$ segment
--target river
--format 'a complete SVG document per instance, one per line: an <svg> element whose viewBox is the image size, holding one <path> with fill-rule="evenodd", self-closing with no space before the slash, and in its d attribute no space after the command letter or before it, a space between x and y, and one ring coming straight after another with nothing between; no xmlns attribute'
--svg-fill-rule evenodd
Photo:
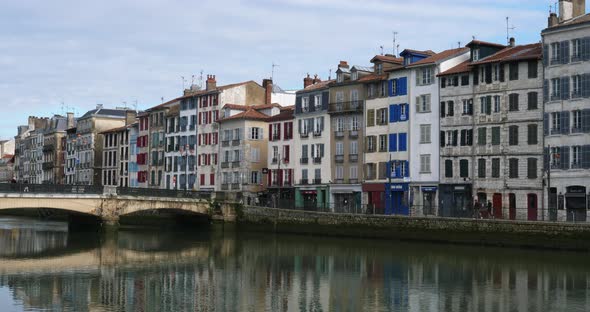
<svg viewBox="0 0 590 312"><path fill-rule="evenodd" d="M106 234L70 233L65 223L38 221L24 218L0 217L0 311L278 311L590 311L590 257L585 253L527 250L354 239L247 233L228 228L212 227L199 231L134 228Z"/></svg>

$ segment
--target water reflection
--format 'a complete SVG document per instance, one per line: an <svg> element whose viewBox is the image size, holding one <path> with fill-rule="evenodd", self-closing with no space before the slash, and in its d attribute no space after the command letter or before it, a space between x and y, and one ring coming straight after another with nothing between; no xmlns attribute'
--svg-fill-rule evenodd
<svg viewBox="0 0 590 312"><path fill-rule="evenodd" d="M590 305L589 268L586 254L547 252L342 239L322 239L298 236L279 236L237 233L228 231L169 233L164 234L159 231L124 231L98 238L100 243L93 242L95 238L78 233L78 241L88 240L88 245L70 245L71 239L59 244L49 238L63 232L51 227L30 235L31 226L24 221L13 223L12 227L4 225L0 231L1 246L18 246L17 250L0 255L0 286L10 289L11 298L0 306L31 311L345 311L586 311ZM63 253L56 253L56 249L65 249Z"/></svg>

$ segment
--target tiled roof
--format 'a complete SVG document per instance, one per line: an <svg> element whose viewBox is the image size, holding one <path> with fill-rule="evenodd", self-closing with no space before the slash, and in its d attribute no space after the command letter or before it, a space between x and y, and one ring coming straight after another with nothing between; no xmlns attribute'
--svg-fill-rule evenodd
<svg viewBox="0 0 590 312"><path fill-rule="evenodd" d="M371 59L371 62L373 62L376 60L384 62L393 63L403 64L403 58L398 58L394 56L386 55L377 55Z"/></svg>
<svg viewBox="0 0 590 312"><path fill-rule="evenodd" d="M175 103L182 99L184 97L180 97L166 102L153 107L146 110L146 112L149 112L160 109L161 108L169 107L170 105Z"/></svg>
<svg viewBox="0 0 590 312"><path fill-rule="evenodd" d="M248 106L248 110L232 116L218 120L219 123L231 120L237 120L241 119L248 120L259 120L263 121L268 119L270 117L269 116L258 111Z"/></svg>
<svg viewBox="0 0 590 312"><path fill-rule="evenodd" d="M279 121L288 120L294 119L294 111L291 109L287 110L282 110L280 114L270 117L266 120L269 122L275 122Z"/></svg>
<svg viewBox="0 0 590 312"><path fill-rule="evenodd" d="M278 108L280 109L281 107L282 106L277 103L273 103L271 104L267 104L255 105L251 106L253 109L260 110L272 108Z"/></svg>
<svg viewBox="0 0 590 312"><path fill-rule="evenodd" d="M4 159L10 159L15 155L9 154L5 154L5 155L1 157Z"/></svg>
<svg viewBox="0 0 590 312"><path fill-rule="evenodd" d="M283 107L280 108L281 111L292 110L292 112L295 108L295 106L293 105L289 106Z"/></svg>
<svg viewBox="0 0 590 312"><path fill-rule="evenodd" d="M358 81L359 82L368 82L375 81L386 80L388 76L387 74L371 74L359 78Z"/></svg>
<svg viewBox="0 0 590 312"><path fill-rule="evenodd" d="M444 76L457 74L470 72L471 68L471 62L472 61L468 60L462 63L461 63L456 66L451 68L444 72L438 74L437 76Z"/></svg>
<svg viewBox="0 0 590 312"><path fill-rule="evenodd" d="M315 84L310 85L303 89L298 91L297 93L302 92L306 92L318 90L329 87L330 85L331 84L335 82L335 80L327 80L325 81L319 82Z"/></svg>
<svg viewBox="0 0 590 312"><path fill-rule="evenodd" d="M135 123L134 123L124 126L110 129L100 132L102 134L106 133L110 133L119 132L123 130L129 129L138 124L136 121Z"/></svg>
<svg viewBox="0 0 590 312"><path fill-rule="evenodd" d="M239 86L244 85L249 83L253 83L256 84L261 87L258 83L252 80L247 81L238 83L231 84L218 87L216 88L219 90L223 90Z"/></svg>
<svg viewBox="0 0 590 312"><path fill-rule="evenodd" d="M223 109L227 108L235 110L240 110L245 111L249 108L248 107L244 105L232 104L225 104L223 107Z"/></svg>
<svg viewBox="0 0 590 312"><path fill-rule="evenodd" d="M489 56L482 59L476 62L472 63L472 65L487 64L485 63L503 62L518 61L527 60L542 59L542 47L541 43L534 43L536 44L521 45L513 47L509 47Z"/></svg>
<svg viewBox="0 0 590 312"><path fill-rule="evenodd" d="M407 51L407 53L418 54L429 55L431 56L436 54L437 53L431 50L427 50L425 51L410 49L406 49L399 54L406 54Z"/></svg>
<svg viewBox="0 0 590 312"><path fill-rule="evenodd" d="M552 27L547 28L541 32L553 31L551 30L558 29L564 27L566 27L572 25L582 24L583 23L590 22L590 13L583 15L581 15L576 17L562 22Z"/></svg>
<svg viewBox="0 0 590 312"><path fill-rule="evenodd" d="M429 64L435 64L441 61L445 60L449 58L457 55L462 54L470 50L469 48L463 48L449 49L433 55L429 57L416 62L408 66L409 67L424 65Z"/></svg>
<svg viewBox="0 0 590 312"><path fill-rule="evenodd" d="M473 45L483 45L497 47L506 47L505 45L494 43L477 40L474 39L469 43L465 46L470 47Z"/></svg>
<svg viewBox="0 0 590 312"><path fill-rule="evenodd" d="M82 119L87 118L93 116L108 116L121 117L125 117L126 115L126 111L124 110L108 109L100 108L102 109L97 109L91 110L86 113L81 117L79 118Z"/></svg>

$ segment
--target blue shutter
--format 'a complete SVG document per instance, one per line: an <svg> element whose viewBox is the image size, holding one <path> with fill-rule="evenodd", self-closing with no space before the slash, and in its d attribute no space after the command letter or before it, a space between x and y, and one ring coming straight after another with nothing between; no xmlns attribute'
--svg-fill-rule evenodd
<svg viewBox="0 0 590 312"><path fill-rule="evenodd" d="M396 152L397 150L397 134L393 133L394 134L389 134L389 152Z"/></svg>
<svg viewBox="0 0 590 312"><path fill-rule="evenodd" d="M549 45L544 45L543 50L543 63L544 67L547 67L549 64Z"/></svg>
<svg viewBox="0 0 590 312"><path fill-rule="evenodd" d="M399 136L399 151L407 151L407 133L400 133Z"/></svg>
<svg viewBox="0 0 590 312"><path fill-rule="evenodd" d="M409 177L410 169L409 165L409 161L405 161L405 167L406 169L404 175L405 177Z"/></svg>
<svg viewBox="0 0 590 312"><path fill-rule="evenodd" d="M544 121L543 119L544 125L544 134L546 137L549 133L549 113L544 113Z"/></svg>
<svg viewBox="0 0 590 312"><path fill-rule="evenodd" d="M398 95L407 95L407 77L403 77L398 79Z"/></svg>
<svg viewBox="0 0 590 312"><path fill-rule="evenodd" d="M394 121L396 122L400 121L400 106L398 105L394 105Z"/></svg>
<svg viewBox="0 0 590 312"><path fill-rule="evenodd" d="M390 123L394 123L395 121L395 105L393 104L392 103L389 107L389 121Z"/></svg>
<svg viewBox="0 0 590 312"><path fill-rule="evenodd" d="M393 79L392 79L388 81L388 89L389 97L392 97L393 95Z"/></svg>
<svg viewBox="0 0 590 312"><path fill-rule="evenodd" d="M329 96L329 92L327 91L322 93L322 110L328 111Z"/></svg>
<svg viewBox="0 0 590 312"><path fill-rule="evenodd" d="M564 64L568 64L570 60L570 51L569 46L570 48L570 42L568 41L564 41L562 42L561 43L561 54L562 58L561 63Z"/></svg>

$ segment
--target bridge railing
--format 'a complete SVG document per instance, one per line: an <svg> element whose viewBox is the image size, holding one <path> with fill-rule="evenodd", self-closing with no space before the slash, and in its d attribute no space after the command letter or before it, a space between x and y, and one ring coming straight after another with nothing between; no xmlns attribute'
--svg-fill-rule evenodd
<svg viewBox="0 0 590 312"><path fill-rule="evenodd" d="M125 196L150 197L184 198L195 199L210 199L212 193L208 192L191 191L177 190L158 189L138 188L127 188L117 187L117 194Z"/></svg>
<svg viewBox="0 0 590 312"><path fill-rule="evenodd" d="M98 195L103 194L103 186L89 185L69 185L47 184L27 184L5 183L0 183L0 193L26 193L49 194L87 194Z"/></svg>

